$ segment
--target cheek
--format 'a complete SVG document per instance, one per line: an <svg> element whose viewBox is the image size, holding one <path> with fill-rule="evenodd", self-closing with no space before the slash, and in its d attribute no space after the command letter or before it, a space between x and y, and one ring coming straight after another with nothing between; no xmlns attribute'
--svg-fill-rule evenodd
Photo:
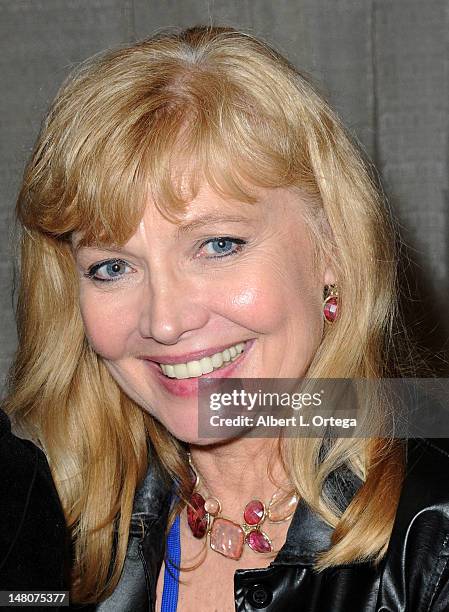
<svg viewBox="0 0 449 612"><path fill-rule="evenodd" d="M83 321L85 333L89 343L96 353L109 360L116 360L123 356L126 349L128 337L135 325L132 309L124 307L121 301L110 296L100 295L96 292L86 291L80 291L80 310Z"/></svg>
<svg viewBox="0 0 449 612"><path fill-rule="evenodd" d="M301 331L305 334L320 335L322 327L320 289L316 287L316 280L306 271L299 270L297 266L293 268L284 270L281 274L272 272L268 268L260 269L255 273L240 282L235 277L221 288L220 295L225 295L226 316L244 326L260 333L269 333L287 327Z"/></svg>

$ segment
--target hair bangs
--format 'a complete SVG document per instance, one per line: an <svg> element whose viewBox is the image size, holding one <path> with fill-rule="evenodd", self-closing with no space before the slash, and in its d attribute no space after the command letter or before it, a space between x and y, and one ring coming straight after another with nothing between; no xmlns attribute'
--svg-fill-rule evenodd
<svg viewBox="0 0 449 612"><path fill-rule="evenodd" d="M44 131L48 136L34 156L35 167L30 169L29 191L20 198L19 217L25 226L60 239L69 238L75 231L80 237L79 245L125 244L136 230L147 205L151 202L166 219L177 222L204 182L222 196L250 203L255 201L254 188L302 187L305 192L316 194L317 188L304 130L305 118L298 116L298 106L291 102L299 93L294 83L287 81L281 83L275 71L265 68L266 78L260 79L260 65L252 58L238 57L230 66L224 49L223 56L212 58L195 56L167 57L156 67L143 63L140 56L124 59L112 54L96 59L93 66L86 65L61 91L58 104L52 111ZM102 79L92 78L91 67L95 74L102 73Z"/></svg>
<svg viewBox="0 0 449 612"><path fill-rule="evenodd" d="M205 98L197 107L181 113L181 118L173 116L170 112L164 116L160 126L151 136L151 144L147 147L148 160L146 164L151 200L163 216L176 220L179 213L183 213L187 204L196 197L203 181L221 196L248 203L256 202L255 188L274 188L295 186L306 187L313 183L312 191L316 194L316 184L306 151L301 159L290 154L296 145L292 136L289 142L288 130L278 118L262 117L260 112L244 110L236 99L227 100L224 95L219 102ZM248 101L247 110L256 107Z"/></svg>

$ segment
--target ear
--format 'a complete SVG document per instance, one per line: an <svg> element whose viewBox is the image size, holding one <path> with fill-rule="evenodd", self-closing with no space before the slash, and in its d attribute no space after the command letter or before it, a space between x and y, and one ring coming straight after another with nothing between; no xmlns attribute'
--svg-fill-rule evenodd
<svg viewBox="0 0 449 612"><path fill-rule="evenodd" d="M332 265L328 262L324 270L323 279L323 286L326 285L336 284L337 282L337 278L334 270Z"/></svg>

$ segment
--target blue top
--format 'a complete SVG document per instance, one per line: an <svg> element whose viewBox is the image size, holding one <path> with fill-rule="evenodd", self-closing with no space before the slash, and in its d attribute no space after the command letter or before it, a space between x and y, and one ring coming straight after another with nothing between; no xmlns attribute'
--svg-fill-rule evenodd
<svg viewBox="0 0 449 612"><path fill-rule="evenodd" d="M180 529L180 516L178 513L167 537L167 553L165 563L164 581L161 608L161 612L176 612L178 599L179 581L179 569L181 558Z"/></svg>

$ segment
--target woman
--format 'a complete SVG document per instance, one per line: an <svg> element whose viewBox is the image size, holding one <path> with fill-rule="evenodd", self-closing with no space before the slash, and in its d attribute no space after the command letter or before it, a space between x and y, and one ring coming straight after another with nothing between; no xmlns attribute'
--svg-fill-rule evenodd
<svg viewBox="0 0 449 612"><path fill-rule="evenodd" d="M399 375L412 364L399 362L402 335L396 308L394 239L388 215L359 154L335 116L305 78L275 51L251 36L224 28L197 27L178 33L165 33L89 60L63 85L45 122L20 193L17 213L23 226L19 323L20 342L7 409L32 432L47 452L75 545L71 600L105 610L333 610L443 610L449 605L447 555L449 520L448 455L435 444L374 438L251 438L247 436L204 438L198 434L197 395L200 378L376 378ZM369 405L372 422L381 426L382 405ZM163 561L168 531L169 553Z"/></svg>

